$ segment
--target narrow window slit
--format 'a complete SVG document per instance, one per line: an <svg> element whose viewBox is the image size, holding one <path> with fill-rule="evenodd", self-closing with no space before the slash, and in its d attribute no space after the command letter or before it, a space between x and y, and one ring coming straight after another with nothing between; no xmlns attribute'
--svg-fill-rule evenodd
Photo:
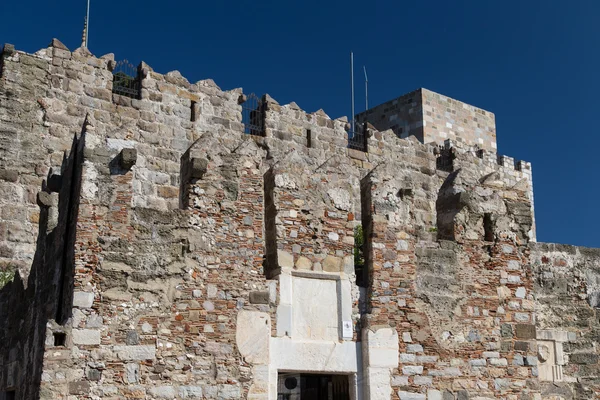
<svg viewBox="0 0 600 400"><path fill-rule="evenodd" d="M312 148L312 133L311 129L307 129L306 133L307 147L308 148Z"/></svg>
<svg viewBox="0 0 600 400"><path fill-rule="evenodd" d="M54 341L54 346L56 347L65 346L66 344L66 334L62 332L55 332L53 333Z"/></svg>
<svg viewBox="0 0 600 400"><path fill-rule="evenodd" d="M196 106L197 102L192 100L191 103L190 109L191 113L191 116L190 120L191 122L195 122L196 120Z"/></svg>
<svg viewBox="0 0 600 400"><path fill-rule="evenodd" d="M494 241L494 224L492 218L492 214L490 213L486 213L485 212L483 221L484 231L484 240L490 242Z"/></svg>

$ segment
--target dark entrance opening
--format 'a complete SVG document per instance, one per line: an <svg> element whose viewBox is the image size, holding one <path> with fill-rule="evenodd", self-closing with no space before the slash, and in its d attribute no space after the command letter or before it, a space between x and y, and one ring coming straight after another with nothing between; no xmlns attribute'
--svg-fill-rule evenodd
<svg viewBox="0 0 600 400"><path fill-rule="evenodd" d="M349 382L348 375L305 374L295 373L279 373L278 378L278 400L349 400Z"/></svg>
<svg viewBox="0 0 600 400"><path fill-rule="evenodd" d="M15 400L15 396L16 394L14 390L7 390L9 391L1 392L0 393L0 400Z"/></svg>

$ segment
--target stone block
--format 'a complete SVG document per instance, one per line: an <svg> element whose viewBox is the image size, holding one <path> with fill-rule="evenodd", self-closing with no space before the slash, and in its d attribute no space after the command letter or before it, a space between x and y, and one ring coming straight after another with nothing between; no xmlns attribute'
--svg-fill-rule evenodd
<svg viewBox="0 0 600 400"><path fill-rule="evenodd" d="M180 386L178 389L179 397L183 399L199 399L203 398L203 391L201 386Z"/></svg>
<svg viewBox="0 0 600 400"><path fill-rule="evenodd" d="M429 389L427 392L427 399L430 400L443 400L442 393L441 391L434 389Z"/></svg>
<svg viewBox="0 0 600 400"><path fill-rule="evenodd" d="M128 170L132 168L136 164L137 158L137 150L132 148L123 148L119 155L119 164L122 169Z"/></svg>
<svg viewBox="0 0 600 400"><path fill-rule="evenodd" d="M455 367L447 367L449 368L445 368L442 370L430 370L429 369L428 374L432 376L446 377L450 377L461 376L462 374L459 368Z"/></svg>
<svg viewBox="0 0 600 400"><path fill-rule="evenodd" d="M500 344L500 350L503 352L508 352L512 351L513 345L512 341L502 341Z"/></svg>
<svg viewBox="0 0 600 400"><path fill-rule="evenodd" d="M504 337L512 337L513 335L512 325L510 324L505 323L501 325L501 336Z"/></svg>
<svg viewBox="0 0 600 400"><path fill-rule="evenodd" d="M94 368L90 368L88 369L87 369L86 373L88 380L93 381L100 381L100 380L102 376L102 371L99 370Z"/></svg>
<svg viewBox="0 0 600 400"><path fill-rule="evenodd" d="M398 397L402 400L426 400L426 395L421 393L417 393L402 391L398 391Z"/></svg>
<svg viewBox="0 0 600 400"><path fill-rule="evenodd" d="M369 363L370 367L387 368L395 368L398 366L399 344L397 332L391 328L381 328L373 332L370 329L363 332L363 345L368 345Z"/></svg>
<svg viewBox="0 0 600 400"><path fill-rule="evenodd" d="M113 350L117 355L119 359L124 361L135 360L152 360L156 358L156 350L155 346L151 345L125 345L121 346L114 346Z"/></svg>
<svg viewBox="0 0 600 400"><path fill-rule="evenodd" d="M73 295L73 305L74 307L85 308L91 308L93 304L94 298L94 293L90 292L87 292L75 291Z"/></svg>
<svg viewBox="0 0 600 400"><path fill-rule="evenodd" d="M409 384L409 377L405 376L400 376L396 375L392 377L392 382L391 380L392 386L405 386Z"/></svg>
<svg viewBox="0 0 600 400"><path fill-rule="evenodd" d="M296 266L298 269L305 270L310 270L312 266L312 262L307 258L302 256L300 256L296 262Z"/></svg>
<svg viewBox="0 0 600 400"><path fill-rule="evenodd" d="M423 366L403 366L402 369L403 374L406 375L419 375L423 373Z"/></svg>
<svg viewBox="0 0 600 400"><path fill-rule="evenodd" d="M197 158L195 157L190 160L189 171L191 178L196 179L201 179L207 171L208 165L208 160L201 158Z"/></svg>
<svg viewBox="0 0 600 400"><path fill-rule="evenodd" d="M407 352L412 353L423 352L423 348L422 345L418 344L409 344L411 345L407 345Z"/></svg>
<svg viewBox="0 0 600 400"><path fill-rule="evenodd" d="M158 387L153 387L149 389L149 393L153 398L164 399L172 399L176 397L176 391L174 387L170 386L156 386Z"/></svg>
<svg viewBox="0 0 600 400"><path fill-rule="evenodd" d="M138 345L139 343L139 337L138 333L134 330L129 330L126 335L126 339L125 341L127 345Z"/></svg>
<svg viewBox="0 0 600 400"><path fill-rule="evenodd" d="M236 328L236 343L239 350L242 355L247 362L255 364L267 364L269 361L269 343L271 331L271 323L269 315L266 313L253 311L241 310L238 314Z"/></svg>
<svg viewBox="0 0 600 400"><path fill-rule="evenodd" d="M488 352L483 352L482 355L485 358L498 358L500 357L500 353L495 351L486 351Z"/></svg>
<svg viewBox="0 0 600 400"><path fill-rule="evenodd" d="M2 55L4 56L8 56L12 55L15 51L15 49L14 45L7 43L5 43L2 50Z"/></svg>
<svg viewBox="0 0 600 400"><path fill-rule="evenodd" d="M135 363L128 363L130 364L125 364L125 379L126 383L128 383L133 384L138 382L139 380L139 364Z"/></svg>
<svg viewBox="0 0 600 400"><path fill-rule="evenodd" d="M529 324L516 324L515 327L515 336L519 339L535 339L536 337L536 329L535 325Z"/></svg>
<svg viewBox="0 0 600 400"><path fill-rule="evenodd" d="M426 376L417 375L415 376L414 377L413 382L415 385L426 386L432 385L433 380L432 377Z"/></svg>
<svg viewBox="0 0 600 400"><path fill-rule="evenodd" d="M253 291L255 292L250 292L249 296L249 300L251 304L269 304L269 292L267 291Z"/></svg>
<svg viewBox="0 0 600 400"><path fill-rule="evenodd" d="M68 385L69 390L69 394L76 395L88 395L90 391L90 385L88 381L78 381L74 382L70 382Z"/></svg>
<svg viewBox="0 0 600 400"><path fill-rule="evenodd" d="M569 362L573 364L597 364L599 356L597 354L591 353L574 353L569 356Z"/></svg>
<svg viewBox="0 0 600 400"><path fill-rule="evenodd" d="M529 342L523 341L515 341L514 344L514 349L517 351L529 351L530 346Z"/></svg>
<svg viewBox="0 0 600 400"><path fill-rule="evenodd" d="M322 266L323 266L323 271L330 272L341 272L342 262L342 258L329 255L324 259Z"/></svg>
<svg viewBox="0 0 600 400"><path fill-rule="evenodd" d="M294 262L293 255L287 252L287 251L277 249L278 262L279 266L283 268L293 268L294 266Z"/></svg>
<svg viewBox="0 0 600 400"><path fill-rule="evenodd" d="M72 338L73 344L78 345L99 345L101 341L101 335L100 331L96 330L88 329L72 329Z"/></svg>

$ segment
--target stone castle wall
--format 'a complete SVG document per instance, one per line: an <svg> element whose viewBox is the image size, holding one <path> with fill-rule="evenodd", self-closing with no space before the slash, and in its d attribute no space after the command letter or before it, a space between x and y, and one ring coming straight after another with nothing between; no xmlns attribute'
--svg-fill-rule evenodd
<svg viewBox="0 0 600 400"><path fill-rule="evenodd" d="M531 166L457 140L440 147L369 127L366 152L348 149L347 118L331 119L321 110L309 114L293 104L281 105L267 95L263 97L264 136L245 135L242 120L243 90L222 91L210 79L191 84L176 71L161 75L142 62L140 100L112 94L113 56L95 57L84 48L71 52L57 40L32 56L5 46L0 84L0 130L2 205L0 224L0 259L5 269L18 267L27 283L26 288L19 279L0 291L2 329L0 390L16 389L16 399L52 398L165 398L276 399L278 371L336 373L350 376L352 399L550 399L553 392L540 382L536 342L547 329L563 329L535 296L547 261L538 268L537 255L551 250L530 245L534 232ZM595 339L591 329L580 342L567 338L582 347L569 352L590 354L569 365L563 391L576 399L597 389ZM360 224L365 232L365 269L354 266L354 229ZM581 296L595 297L594 290L577 293L592 329L594 312ZM597 263L596 253L590 252L585 265ZM551 300L563 304L572 298L560 297Z"/></svg>
<svg viewBox="0 0 600 400"><path fill-rule="evenodd" d="M581 399L600 398L598 379L600 364L598 363L599 301L600 252L595 249L563 245L539 243L532 247L531 266L536 278L535 284L537 319L537 342L544 352L539 367L542 394L550 398Z"/></svg>

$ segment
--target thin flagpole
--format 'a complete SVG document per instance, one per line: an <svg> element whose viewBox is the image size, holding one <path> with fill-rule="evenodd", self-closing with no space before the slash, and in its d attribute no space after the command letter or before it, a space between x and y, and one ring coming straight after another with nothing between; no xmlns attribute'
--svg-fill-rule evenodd
<svg viewBox="0 0 600 400"><path fill-rule="evenodd" d="M354 97L354 73L353 64L354 66L353 52L351 52L351 95L352 99L351 100L352 104L352 108L351 113L352 113L351 117L352 121L352 132L354 136L355 130L355 123L354 116L355 112Z"/></svg>
<svg viewBox="0 0 600 400"><path fill-rule="evenodd" d="M369 109L368 104L368 79L367 75L366 66L363 66L365 78L365 99L366 109L364 110L368 110Z"/></svg>
<svg viewBox="0 0 600 400"><path fill-rule="evenodd" d="M89 34L90 18L90 14L89 16L90 10L90 0L87 0L87 8L86 21L87 25L85 39L86 48L89 48Z"/></svg>

